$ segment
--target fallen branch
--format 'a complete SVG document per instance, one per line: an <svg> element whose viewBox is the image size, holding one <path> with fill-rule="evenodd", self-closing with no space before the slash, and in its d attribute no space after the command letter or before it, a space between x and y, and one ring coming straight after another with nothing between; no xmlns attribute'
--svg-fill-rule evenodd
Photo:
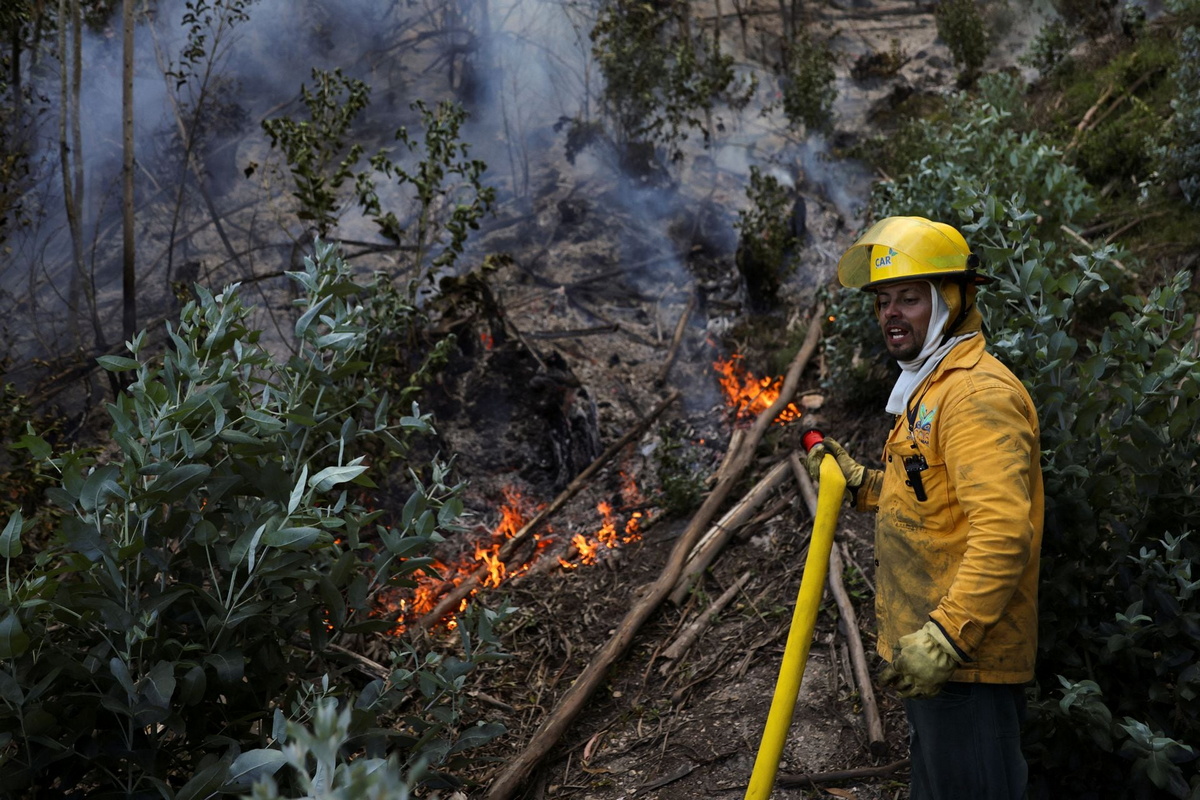
<svg viewBox="0 0 1200 800"><path fill-rule="evenodd" d="M1111 103L1103 112L1096 117L1096 113L1112 93L1115 85L1110 86L1097 102L1090 108L1076 128L1073 138L1064 149L1064 155L1068 154L1078 146L1084 133L1097 127L1109 116L1144 83L1157 73L1158 68L1153 68L1144 74L1127 87L1118 98Z"/></svg>
<svg viewBox="0 0 1200 800"><path fill-rule="evenodd" d="M485 800L509 800L539 762L552 748L578 715L594 691L605 682L610 667L629 647L639 629L666 598L681 574L688 555L752 460L755 451L765 432L787 405L795 392L807 357L803 346L790 366L779 396L774 403L757 417L737 455L728 464L729 469L706 499L674 546L667 562L657 579L633 596L637 599L614 633L579 675L536 731L526 749L506 766L489 787ZM818 304L809 333L814 342L820 331L820 321L824 314L824 304Z"/></svg>
<svg viewBox="0 0 1200 800"><path fill-rule="evenodd" d="M680 316L675 328L671 344L667 354L655 380L655 386L661 386L665 383L678 351L689 319L695 306L696 296L693 291L689 296L688 301Z"/></svg>
<svg viewBox="0 0 1200 800"><path fill-rule="evenodd" d="M1115 88L1115 83L1109 85L1092 107L1090 107L1076 127L1072 139L1066 147L1063 153L1068 153L1076 147L1081 136L1088 129L1093 118L1098 111L1111 95Z"/></svg>
<svg viewBox="0 0 1200 800"><path fill-rule="evenodd" d="M775 782L777 786L793 788L817 784L853 780L887 777L900 770L910 766L910 759L903 759L886 765L820 773L788 775L788 774L779 775Z"/></svg>
<svg viewBox="0 0 1200 800"><path fill-rule="evenodd" d="M677 390L672 392L650 412L573 479L569 485L546 507L525 524L517 533L503 544L498 553L499 560L508 561L517 548L530 538L536 529L588 483L598 470L602 467L627 445L642 435L652 422L681 395ZM481 566L464 579L461 583L440 600L434 609L420 619L417 625L422 629L429 629L458 607L463 598L476 589L487 572L486 566Z"/></svg>
<svg viewBox="0 0 1200 800"><path fill-rule="evenodd" d="M1137 217L1118 228L1105 238L1104 243L1106 245L1110 244L1123 234L1147 221L1164 215L1169 212L1162 210Z"/></svg>
<svg viewBox="0 0 1200 800"><path fill-rule="evenodd" d="M677 605L683 601L700 575L705 571L735 532L748 520L771 493L787 477L788 465L785 459L777 464L731 509L707 531L690 554L680 579L676 582L669 599Z"/></svg>
<svg viewBox="0 0 1200 800"><path fill-rule="evenodd" d="M831 550L828 574L828 584L844 624L854 676L857 684L867 726L869 746L872 755L879 756L886 754L887 746L880 717L855 611L843 583L844 565L838 548L834 546ZM811 513L815 516L817 505L817 495L806 469L794 452L789 460L799 486Z"/></svg>
<svg viewBox="0 0 1200 800"><path fill-rule="evenodd" d="M588 328L570 329L555 331L537 331L526 334L530 339L543 340L573 338L607 334L618 330L616 326L611 324Z"/></svg>
<svg viewBox="0 0 1200 800"><path fill-rule="evenodd" d="M751 577L751 572L746 572L715 601L701 612L698 616L663 653L662 657L668 661L673 661L681 657L696 640L716 619L724 609L741 590ZM673 664L667 663L660 667L660 672L665 675L673 668Z"/></svg>

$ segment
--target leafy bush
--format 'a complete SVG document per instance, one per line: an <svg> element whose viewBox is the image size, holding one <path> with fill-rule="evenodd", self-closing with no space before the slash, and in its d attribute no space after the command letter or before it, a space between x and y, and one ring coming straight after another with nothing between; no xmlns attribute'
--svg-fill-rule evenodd
<svg viewBox="0 0 1200 800"><path fill-rule="evenodd" d="M783 281L796 267L791 253L799 243L793 220L795 198L790 190L774 176L753 165L750 169L750 180L746 190L748 206L738 212L738 218L734 225L740 235L736 259L737 267L746 280L748 293L754 307L766 307L774 304Z"/></svg>
<svg viewBox="0 0 1200 800"><path fill-rule="evenodd" d="M1031 740L1036 778L1052 796L1075 796L1113 785L1150 785L1175 796L1200 782L1188 743L1200 740L1195 658L1200 642L1200 609L1190 568L1200 551L1189 533L1200 525L1193 478L1200 453L1200 360L1184 298L1191 278L1185 272L1144 296L1119 291L1131 278L1111 247L1088 252L1058 228L1086 217L1093 205L1088 185L1034 134L1019 135L1006 128L1007 110L959 96L952 122L931 131L931 154L873 192L875 215L918 214L958 225L997 282L979 293L991 349L1025 381L1040 413L1047 508L1042 572L1037 703ZM1084 319L1120 298L1097 339L1079 338ZM844 348L856 335L842 326L863 313L835 308L837 343ZM828 359L834 386L850 380L844 361ZM844 305L862 304L865 298L846 295Z"/></svg>
<svg viewBox="0 0 1200 800"><path fill-rule="evenodd" d="M948 46L955 64L961 69L960 76L963 82L969 84L973 82L989 53L991 45L982 17L974 0L944 0L935 7L934 13L938 35Z"/></svg>
<svg viewBox="0 0 1200 800"><path fill-rule="evenodd" d="M378 615L379 593L409 583L408 574L430 563L423 555L454 525L463 505L443 463L408 464L414 488L393 526L377 524L381 512L366 512L358 500L372 486L363 447L379 440L396 459L405 457L411 437L431 431L427 414L398 415L370 382L368 349L381 331L369 322L363 287L329 246L318 243L315 256L291 276L300 287L293 353L280 361L246 322L249 312L234 286L214 296L202 288L169 330L170 345L160 358L147 355L144 333L128 345L132 357L104 357L103 367L133 374L127 389L109 408L115 452L104 460L71 451L49 461L62 475L49 497L64 515L52 541L26 572L13 571L11 562L22 554L23 517L15 512L0 535L9 576L0 620L0 788L13 797L36 787L62 794L207 797L221 789L236 790L283 762L261 750L278 748L289 717L303 721L328 697L347 710L354 746L398 755L398 765L449 764L460 732L466 746L498 734L499 727L471 728L461 694L463 679L477 660L495 657L492 613L464 626L459 654L424 653L394 632L395 622ZM392 661L364 680L349 654L356 643L386 634ZM20 444L38 453L50 449L41 439L27 435Z"/></svg>
<svg viewBox="0 0 1200 800"><path fill-rule="evenodd" d="M795 42L785 44L786 52L783 60L784 68L780 78L782 110L792 124L811 130L825 130L831 121L833 104L837 96L834 66L834 54L826 42L818 40L805 30L801 29ZM894 43L891 53L897 60L901 58Z"/></svg>
<svg viewBox="0 0 1200 800"><path fill-rule="evenodd" d="M423 273L451 265L461 253L470 230L474 230L494 200L495 190L481 182L486 164L469 156L469 147L458 135L467 115L460 106L445 101L432 109L419 100L411 104L424 130L419 138L403 126L395 131L394 138L402 147L406 160L397 163L387 150L380 150L368 159L371 170L356 168L366 149L359 143L347 144L351 127L370 101L370 89L363 81L344 77L340 71L312 70L316 88L300 87L309 118L298 122L286 116L262 121L273 147L281 148L292 176L301 219L311 220L319 236L325 236L337 223L349 199L343 196L343 186L353 185L353 199L376 224L381 234L396 243L404 245L417 272ZM385 207L378 193L377 173L410 191L412 206L405 211Z"/></svg>
<svg viewBox="0 0 1200 800"><path fill-rule="evenodd" d="M1181 33L1179 62L1172 74L1176 95L1172 103L1174 114L1168 125L1166 146L1158 152L1166 176L1177 182L1188 202L1194 206L1200 206L1200 28L1188 27Z"/></svg>
<svg viewBox="0 0 1200 800"><path fill-rule="evenodd" d="M698 30L688 18L689 11L687 2L655 4L632 0L606 0L591 34L593 53L606 81L603 92L604 115L610 124L610 132L623 157L652 145L667 147L671 159L680 156L679 145L693 128L700 130L707 144L712 132L711 111L719 98L740 106L749 100L754 87L736 79L733 57L722 52L718 40Z"/></svg>
<svg viewBox="0 0 1200 800"><path fill-rule="evenodd" d="M1069 63L1068 56L1073 44L1074 36L1071 28L1061 19L1055 19L1042 26L1029 47L1028 51L1019 58L1020 63L1036 70L1044 77L1052 75L1064 69Z"/></svg>
<svg viewBox="0 0 1200 800"><path fill-rule="evenodd" d="M298 216L304 220L310 220L319 236L326 236L339 220L344 201L338 194L341 187L358 176L354 169L365 151L360 143L348 144L347 138L354 121L369 103L370 89L364 81L343 76L340 70L326 71L313 68L314 88L301 85L301 96L309 116L308 120L299 121L284 117L263 120L262 127L270 138L271 146L281 148L288 163L296 190L294 194L300 205Z"/></svg>
<svg viewBox="0 0 1200 800"><path fill-rule="evenodd" d="M659 430L660 441L654 455L655 467L659 485L659 493L656 503L669 515L678 517L686 515L698 507L705 493L702 450L690 441L686 433L675 426L662 426Z"/></svg>
<svg viewBox="0 0 1200 800"><path fill-rule="evenodd" d="M1120 187L1136 187L1139 182L1147 180L1155 168L1153 156L1154 144L1158 140L1164 121L1139 98L1132 97L1128 112L1113 117L1083 137L1076 154L1076 166L1091 183L1101 187L1115 180Z"/></svg>

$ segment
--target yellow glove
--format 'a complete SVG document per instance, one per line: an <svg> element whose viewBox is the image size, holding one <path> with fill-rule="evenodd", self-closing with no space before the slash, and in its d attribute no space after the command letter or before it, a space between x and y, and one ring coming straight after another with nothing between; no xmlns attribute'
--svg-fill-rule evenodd
<svg viewBox="0 0 1200 800"><path fill-rule="evenodd" d="M937 694L962 662L958 652L936 623L929 621L922 629L899 638L899 652L892 663L881 674L881 682L886 686L892 687L904 698L931 697Z"/></svg>
<svg viewBox="0 0 1200 800"><path fill-rule="evenodd" d="M820 465L825 454L833 455L846 480L846 484L849 489L857 489L863 484L866 469L852 458L838 442L830 438L826 438L812 447L807 456L806 465L808 471L814 482L819 481Z"/></svg>

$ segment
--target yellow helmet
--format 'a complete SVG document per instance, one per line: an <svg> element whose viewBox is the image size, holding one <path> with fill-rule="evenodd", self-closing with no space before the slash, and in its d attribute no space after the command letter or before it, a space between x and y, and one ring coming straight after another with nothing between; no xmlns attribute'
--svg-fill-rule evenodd
<svg viewBox="0 0 1200 800"><path fill-rule="evenodd" d="M978 272L980 260L970 249L961 233L951 225L913 216L894 216L879 220L864 232L839 260L838 276L842 285L851 288L871 288L887 282L961 276L966 283L977 284L991 282L991 278Z"/></svg>

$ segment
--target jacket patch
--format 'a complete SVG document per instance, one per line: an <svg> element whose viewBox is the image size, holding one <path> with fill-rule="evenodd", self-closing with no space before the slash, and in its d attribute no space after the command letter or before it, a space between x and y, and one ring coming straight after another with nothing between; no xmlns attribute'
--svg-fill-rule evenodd
<svg viewBox="0 0 1200 800"><path fill-rule="evenodd" d="M921 403L913 426L913 434L915 439L923 444L929 444L931 435L931 431L937 409L936 405L931 409L927 407L924 403Z"/></svg>

